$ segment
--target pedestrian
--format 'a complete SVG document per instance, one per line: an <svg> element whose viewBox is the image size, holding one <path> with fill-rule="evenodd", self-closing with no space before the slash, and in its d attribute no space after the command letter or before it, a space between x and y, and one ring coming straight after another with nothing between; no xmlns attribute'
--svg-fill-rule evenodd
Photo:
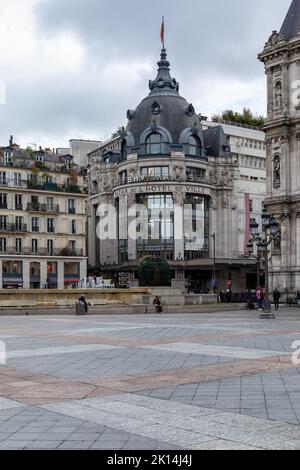
<svg viewBox="0 0 300 470"><path fill-rule="evenodd" d="M228 289L226 293L226 299L227 303L230 303L232 299L232 293L230 289Z"/></svg>
<svg viewBox="0 0 300 470"><path fill-rule="evenodd" d="M160 313L161 314L163 310L160 298L158 297L160 296L156 296L153 301L153 305L155 305L156 313Z"/></svg>
<svg viewBox="0 0 300 470"><path fill-rule="evenodd" d="M88 311L88 305L84 296L82 296L84 295L80 296L79 301L80 304L84 305L85 311L86 314Z"/></svg>
<svg viewBox="0 0 300 470"><path fill-rule="evenodd" d="M279 306L281 295L280 291L276 288L275 289L273 292L273 298L275 306L275 310L279 310Z"/></svg>
<svg viewBox="0 0 300 470"><path fill-rule="evenodd" d="M258 306L258 308L261 312L263 309L264 295L263 291L259 286L256 291L256 298Z"/></svg>
<svg viewBox="0 0 300 470"><path fill-rule="evenodd" d="M293 304L293 298L291 294L288 294L287 297L287 303L289 308L292 308Z"/></svg>

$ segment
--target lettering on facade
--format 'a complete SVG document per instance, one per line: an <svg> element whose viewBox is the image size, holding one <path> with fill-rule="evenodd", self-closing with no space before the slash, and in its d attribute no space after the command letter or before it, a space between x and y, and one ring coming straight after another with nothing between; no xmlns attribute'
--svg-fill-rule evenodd
<svg viewBox="0 0 300 470"><path fill-rule="evenodd" d="M200 186L194 185L140 185L142 186L128 187L119 189L114 192L114 196L116 197L133 194L154 193L184 193L210 195L210 190L206 188Z"/></svg>

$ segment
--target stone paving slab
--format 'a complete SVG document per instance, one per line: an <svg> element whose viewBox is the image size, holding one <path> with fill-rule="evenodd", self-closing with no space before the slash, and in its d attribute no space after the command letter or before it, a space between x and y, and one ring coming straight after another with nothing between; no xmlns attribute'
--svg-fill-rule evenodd
<svg viewBox="0 0 300 470"><path fill-rule="evenodd" d="M124 315L76 317L1 317L1 340L6 342L8 357L7 366L0 366L0 449L192 449L300 449L300 365L291 363L292 342L300 338L300 319L298 310L281 311L275 320L266 322L258 319L256 313L244 311L159 316L151 315L129 316Z"/></svg>

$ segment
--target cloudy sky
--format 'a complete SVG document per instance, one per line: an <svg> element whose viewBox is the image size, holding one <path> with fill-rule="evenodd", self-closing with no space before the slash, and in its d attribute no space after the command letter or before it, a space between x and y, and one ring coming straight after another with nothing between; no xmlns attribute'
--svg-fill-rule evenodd
<svg viewBox="0 0 300 470"><path fill-rule="evenodd" d="M172 73L180 83L181 94L196 107L198 112L208 116L228 108L239 110L248 105L255 113L264 114L266 106L264 68L257 60L257 53L261 51L272 30L279 29L290 4L290 0L152 0L0 0L0 145L6 144L9 135L13 133L16 142L24 146L31 144L53 147L67 146L69 138L98 139L106 138L120 125L126 125L126 110L135 108L148 91L148 80L155 77L160 48L159 32L162 14L166 17L166 45Z"/></svg>

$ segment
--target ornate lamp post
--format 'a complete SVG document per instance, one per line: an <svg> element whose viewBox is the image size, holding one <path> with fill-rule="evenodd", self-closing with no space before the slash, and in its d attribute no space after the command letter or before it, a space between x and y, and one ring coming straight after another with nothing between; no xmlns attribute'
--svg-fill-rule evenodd
<svg viewBox="0 0 300 470"><path fill-rule="evenodd" d="M264 208L262 214L262 233L259 232L259 225L253 217L250 222L251 239L249 245L254 246L254 242L257 247L258 253L257 257L261 259L263 258L265 262L265 299L264 312L260 316L261 319L273 319L276 317L272 312L269 289L269 247L271 243L279 237L279 226L274 217L267 212L266 208Z"/></svg>
<svg viewBox="0 0 300 470"><path fill-rule="evenodd" d="M252 240L251 240L247 246L248 252L250 257L256 259L257 267L257 277L256 286L259 287L260 285L260 280L261 262L263 258L263 254L259 251L257 251L257 255L254 255L254 244Z"/></svg>

